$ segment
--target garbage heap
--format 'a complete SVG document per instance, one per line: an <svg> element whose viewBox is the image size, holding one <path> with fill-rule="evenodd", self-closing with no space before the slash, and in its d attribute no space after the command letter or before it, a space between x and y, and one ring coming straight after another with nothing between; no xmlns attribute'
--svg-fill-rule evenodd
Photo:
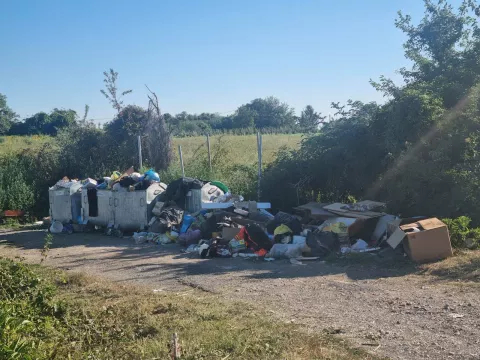
<svg viewBox="0 0 480 360"><path fill-rule="evenodd" d="M122 173L115 171L110 176L97 179L88 178L83 180L64 178L59 181L49 189L51 232L56 233L62 232L83 231L86 225L115 228L119 229L137 226L136 222L124 223L124 218L142 209L145 213L143 221L141 216L137 216L138 222L148 224L147 210L149 203L155 199L156 194L162 192L167 186L161 183L158 173L151 169L142 174L135 172L133 166ZM140 195L137 199L132 199L128 202L119 200L127 198L126 194L136 193ZM141 200L136 202L132 200Z"/></svg>
<svg viewBox="0 0 480 360"><path fill-rule="evenodd" d="M453 255L447 227L439 219L420 217L401 219L400 217L386 213L384 203L367 200L351 204L335 203L331 204L309 203L293 209L292 213L279 212L274 216L265 209L270 208L270 204L245 201L240 197L232 196L225 185L218 183L208 183L210 187L205 187L205 183L195 179L182 178L170 184L155 205L148 231L133 234L136 243L154 242L160 244L177 243L184 247L185 252L198 254L201 258L214 257L253 257L271 261L275 259L289 259L292 264L301 264L305 261L323 259L331 254L372 253L387 249L406 253L412 260L419 262L438 260ZM197 190L202 198L201 208L190 208L181 205L192 203L188 199L193 191Z"/></svg>

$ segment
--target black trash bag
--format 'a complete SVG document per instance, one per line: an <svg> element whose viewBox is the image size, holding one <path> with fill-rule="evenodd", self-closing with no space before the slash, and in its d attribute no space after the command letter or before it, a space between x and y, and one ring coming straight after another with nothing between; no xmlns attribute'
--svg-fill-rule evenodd
<svg viewBox="0 0 480 360"><path fill-rule="evenodd" d="M133 177L127 176L119 180L119 183L121 187L127 188L132 185L134 185L138 182L131 178Z"/></svg>
<svg viewBox="0 0 480 360"><path fill-rule="evenodd" d="M249 224L245 226L245 231L246 235L245 235L244 239L247 243L249 248L255 251L258 251L262 249L269 251L273 245L271 241L268 236L260 226L256 224Z"/></svg>
<svg viewBox="0 0 480 360"><path fill-rule="evenodd" d="M267 229L268 233L273 234L275 229L279 226L283 224L287 226L292 230L293 234L298 235L302 232L302 225L299 219L293 215L283 212L279 212L275 215L274 219L270 221L267 225Z"/></svg>
<svg viewBox="0 0 480 360"><path fill-rule="evenodd" d="M172 226L177 225L177 226L181 224L183 220L184 210L177 207L169 207L163 209L157 219L158 232L163 233L167 232Z"/></svg>
<svg viewBox="0 0 480 360"><path fill-rule="evenodd" d="M340 247L340 243L337 234L330 232L309 232L306 239L306 243L311 250L311 256L325 257L332 252L338 251Z"/></svg>
<svg viewBox="0 0 480 360"><path fill-rule="evenodd" d="M232 223L232 218L236 215L231 213L223 211L219 211L214 213L208 218L200 225L200 229L202 232L202 238L207 239L212 238L212 232L221 232L224 223Z"/></svg>
<svg viewBox="0 0 480 360"><path fill-rule="evenodd" d="M170 183L165 191L160 196L161 202L173 201L183 208L185 201L186 194L193 189L200 189L204 186L205 182L198 179L190 178L186 177L184 178L180 178Z"/></svg>

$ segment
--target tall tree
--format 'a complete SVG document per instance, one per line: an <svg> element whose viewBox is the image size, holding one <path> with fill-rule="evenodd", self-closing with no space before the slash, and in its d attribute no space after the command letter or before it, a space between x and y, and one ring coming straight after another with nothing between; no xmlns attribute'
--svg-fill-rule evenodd
<svg viewBox="0 0 480 360"><path fill-rule="evenodd" d="M118 87L117 86L118 72L116 72L111 68L108 73L106 70L103 74L104 74L105 91L104 89L99 90L107 99L111 104L113 108L117 110L118 114L122 110L123 104L123 97L128 94L134 90L126 90L119 93Z"/></svg>
<svg viewBox="0 0 480 360"><path fill-rule="evenodd" d="M7 100L6 96L0 93L0 135L4 135L7 134L11 127L13 123L18 117L18 115L14 112L11 109L7 104Z"/></svg>
<svg viewBox="0 0 480 360"><path fill-rule="evenodd" d="M286 127L293 126L295 123L294 109L288 106L288 104L280 102L278 98L272 96L264 99L258 98L245 105L240 106L245 107L251 111L251 114L254 114L254 123L256 128L275 127Z"/></svg>
<svg viewBox="0 0 480 360"><path fill-rule="evenodd" d="M299 119L299 126L305 131L314 131L318 129L319 124L323 122L326 118L327 117L322 117L319 113L315 112L314 108L310 105L307 105L304 110L303 110Z"/></svg>

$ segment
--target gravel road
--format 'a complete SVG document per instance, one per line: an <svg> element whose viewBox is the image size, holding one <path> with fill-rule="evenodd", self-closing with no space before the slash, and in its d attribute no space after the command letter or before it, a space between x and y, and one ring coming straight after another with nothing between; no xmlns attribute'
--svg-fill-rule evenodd
<svg viewBox="0 0 480 360"><path fill-rule="evenodd" d="M134 245L132 238L117 239L97 234L74 234L56 237L45 264L68 270L101 276L117 282L132 282L147 286L158 291L182 291L193 288L218 294L227 299L242 300L267 309L278 318L303 325L307 330L331 333L369 351L394 359L480 359L480 276L477 269L473 272L470 281L455 281L444 273L425 272L425 267L408 266L386 267L367 261L340 265L321 262L312 262L294 266L285 260L269 262L238 258L202 260L193 255L183 254L177 246ZM41 231L0 232L0 257L23 257L26 261L38 263L45 233ZM480 266L480 254L473 265Z"/></svg>

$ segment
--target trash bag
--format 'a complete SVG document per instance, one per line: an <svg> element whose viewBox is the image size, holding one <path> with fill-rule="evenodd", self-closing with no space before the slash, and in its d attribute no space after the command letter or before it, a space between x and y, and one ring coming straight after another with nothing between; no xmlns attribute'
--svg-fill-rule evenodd
<svg viewBox="0 0 480 360"><path fill-rule="evenodd" d="M306 245L311 249L311 255L313 256L326 257L330 252L339 250L340 244L338 237L338 235L332 232L309 232L307 235Z"/></svg>
<svg viewBox="0 0 480 360"><path fill-rule="evenodd" d="M149 170L145 172L145 180L148 180L156 182L160 182L160 178L158 173L153 170L155 169L149 169Z"/></svg>
<svg viewBox="0 0 480 360"><path fill-rule="evenodd" d="M274 234L274 242L277 243L286 244L291 243L291 242L293 238L293 233L291 229L286 225L282 224L275 229Z"/></svg>
<svg viewBox="0 0 480 360"><path fill-rule="evenodd" d="M248 248L249 248L256 252L262 250L262 249L267 251L272 248L272 243L268 236L260 226L255 224L248 224L240 230L239 234L234 237L238 240L244 239L246 243Z"/></svg>
<svg viewBox="0 0 480 360"><path fill-rule="evenodd" d="M172 226L176 225L180 225L183 219L184 210L174 207L169 207L164 209L163 209L158 218L158 226L159 233L164 233L168 231Z"/></svg>
<svg viewBox="0 0 480 360"><path fill-rule="evenodd" d="M266 257L271 258L296 258L302 256L302 251L305 247L304 244L274 244L266 256Z"/></svg>
<svg viewBox="0 0 480 360"><path fill-rule="evenodd" d="M302 232L302 225L299 219L293 215L283 212L279 212L275 215L274 219L267 224L267 230L270 234L274 233L276 228L283 224L289 227L293 233L293 234L298 235Z"/></svg>
<svg viewBox="0 0 480 360"><path fill-rule="evenodd" d="M188 192L193 189L201 189L205 183L202 181L197 179L185 177L186 178L180 178L170 183L167 188L165 192L160 195L160 201L166 202L167 201L173 201L183 208L185 201L185 197Z"/></svg>

